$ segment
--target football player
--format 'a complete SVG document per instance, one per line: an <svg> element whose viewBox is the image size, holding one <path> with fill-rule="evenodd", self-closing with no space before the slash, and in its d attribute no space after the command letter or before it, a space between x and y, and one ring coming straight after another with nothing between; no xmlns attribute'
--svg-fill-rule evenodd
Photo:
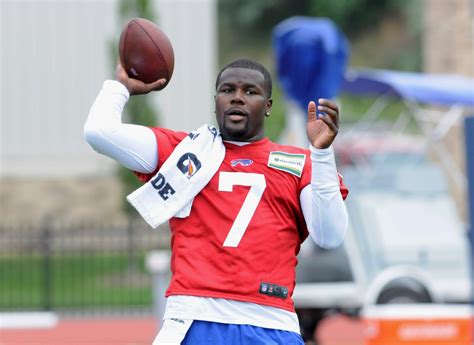
<svg viewBox="0 0 474 345"><path fill-rule="evenodd" d="M280 145L269 140L264 133L265 118L271 116L272 100L272 80L267 70L257 62L242 59L225 66L218 75L216 81L215 106L216 119L225 154L222 162L207 184L194 197L190 214L185 218L173 217L169 220L171 232L171 281L166 293L167 301L163 324L154 344L298 344L303 344L292 298L295 282L295 269L300 245L309 235L320 247L331 248L339 246L345 236L348 220L343 200L348 192L337 172L332 144L338 132L339 122L339 110L337 104L325 98L308 104L307 134L310 144L309 149ZM97 151L114 159L133 171L145 182L153 178L188 134L158 127L150 128L121 122L123 109L130 95L147 93L160 88L165 83L163 79L149 84L130 78L119 63L116 70L116 80L105 82L91 109L84 129L87 142ZM205 163L195 156L195 161L188 161L186 172L189 178ZM179 186L168 186L168 191L179 191Z"/></svg>

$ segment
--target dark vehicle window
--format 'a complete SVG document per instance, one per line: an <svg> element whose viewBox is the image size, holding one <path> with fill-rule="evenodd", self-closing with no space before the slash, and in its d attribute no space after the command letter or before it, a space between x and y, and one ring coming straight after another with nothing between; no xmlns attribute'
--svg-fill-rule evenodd
<svg viewBox="0 0 474 345"><path fill-rule="evenodd" d="M346 251L343 246L336 249L326 250L318 247L309 237L305 242L298 258L299 262L296 268L296 279L298 283L309 283L313 282L317 283L334 282L345 282L352 281L353 279Z"/></svg>

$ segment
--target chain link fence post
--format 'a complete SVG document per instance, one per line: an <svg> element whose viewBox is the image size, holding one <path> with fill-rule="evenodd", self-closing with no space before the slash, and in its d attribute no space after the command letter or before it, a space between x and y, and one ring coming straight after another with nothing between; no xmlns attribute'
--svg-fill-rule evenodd
<svg viewBox="0 0 474 345"><path fill-rule="evenodd" d="M51 222L50 217L46 217L43 222L42 227L40 234L40 253L42 260L42 294L42 309L46 311L52 310L52 289L53 285L52 282L53 274L52 269L51 240L52 236L51 231Z"/></svg>

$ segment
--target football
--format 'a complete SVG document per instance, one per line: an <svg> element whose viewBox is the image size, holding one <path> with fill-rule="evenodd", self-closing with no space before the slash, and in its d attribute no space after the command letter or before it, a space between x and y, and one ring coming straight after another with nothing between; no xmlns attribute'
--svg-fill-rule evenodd
<svg viewBox="0 0 474 345"><path fill-rule="evenodd" d="M142 18L133 18L126 24L121 33L119 43L119 54L120 62L131 78L137 79L146 83L150 83L162 78L166 78L166 83L161 87L163 88L167 85L172 76L174 67L174 52L170 41L166 35L157 25L150 21Z"/></svg>

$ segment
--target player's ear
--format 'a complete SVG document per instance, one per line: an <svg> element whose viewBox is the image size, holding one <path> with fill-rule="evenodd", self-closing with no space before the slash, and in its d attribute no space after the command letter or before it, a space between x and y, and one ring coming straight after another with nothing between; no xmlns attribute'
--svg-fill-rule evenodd
<svg viewBox="0 0 474 345"><path fill-rule="evenodd" d="M268 98L266 103L266 107L268 112L270 111L272 107L273 101L271 98Z"/></svg>

